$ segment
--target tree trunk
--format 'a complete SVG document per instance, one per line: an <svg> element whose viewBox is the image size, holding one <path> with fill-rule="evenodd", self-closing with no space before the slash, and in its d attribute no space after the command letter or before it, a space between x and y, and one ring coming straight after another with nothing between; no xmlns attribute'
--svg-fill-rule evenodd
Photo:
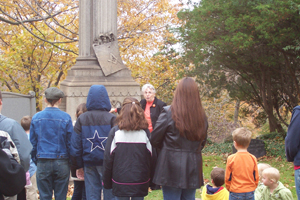
<svg viewBox="0 0 300 200"><path fill-rule="evenodd" d="M239 98L236 102L235 106L234 117L234 124L237 124L238 122L238 117L240 105L240 101Z"/></svg>

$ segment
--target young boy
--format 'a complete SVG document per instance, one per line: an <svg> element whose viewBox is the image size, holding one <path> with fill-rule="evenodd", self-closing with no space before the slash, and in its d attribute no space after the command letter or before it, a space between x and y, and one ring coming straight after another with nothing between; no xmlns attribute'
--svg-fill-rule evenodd
<svg viewBox="0 0 300 200"><path fill-rule="evenodd" d="M30 163L29 171L30 177L30 181L32 185L29 185L25 186L26 190L26 200L36 200L38 199L37 192L36 174L37 167L31 158ZM28 116L24 116L21 120L21 125L25 131L28 137L29 140L30 138L29 139L30 130L30 126L32 118L31 117L27 115Z"/></svg>
<svg viewBox="0 0 300 200"><path fill-rule="evenodd" d="M225 170L221 168L217 168L216 166L211 172L211 180L212 186L208 184L203 187L202 195L201 196L202 200L228 200L229 198L229 193L226 188L223 188L222 185L224 184L225 178Z"/></svg>
<svg viewBox="0 0 300 200"><path fill-rule="evenodd" d="M262 195L260 194L262 194L262 190L266 187L263 183L262 180L262 174L263 170L264 170L271 167L269 164L265 163L258 163L258 168L259 178L259 182L258 186L255 191L255 198L256 200L260 200Z"/></svg>
<svg viewBox="0 0 300 200"><path fill-rule="evenodd" d="M285 200L293 200L293 197L291 191L288 189L279 181L280 175L279 171L275 168L271 167L266 169L262 172L262 181L263 183L266 187L263 188L261 195L261 200L276 200L280 199Z"/></svg>
<svg viewBox="0 0 300 200"><path fill-rule="evenodd" d="M238 128L232 132L234 146L238 151L234 154L229 156L227 160L226 170L225 175L225 185L227 189L230 193L229 198L231 200L239 199L250 200L254 200L254 192L258 184L259 179L258 176L257 160L256 157L248 152L247 149L250 143L252 134L250 131L245 128Z"/></svg>
<svg viewBox="0 0 300 200"><path fill-rule="evenodd" d="M42 111L35 114L32 118L30 129L30 138L33 148L31 153L33 162L37 163L36 179L40 197L40 199L46 200L47 199L52 200L53 190L54 192L55 199L64 200L66 199L68 188L70 172L69 160L70 158L71 136L73 132L73 127L70 115L58 108L61 103L61 99L64 97L64 93L59 89L55 87L51 87L45 90L45 100L47 107Z"/></svg>

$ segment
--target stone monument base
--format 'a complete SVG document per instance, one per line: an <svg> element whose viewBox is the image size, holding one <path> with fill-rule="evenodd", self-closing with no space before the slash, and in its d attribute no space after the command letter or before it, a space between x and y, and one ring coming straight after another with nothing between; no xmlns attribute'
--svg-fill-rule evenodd
<svg viewBox="0 0 300 200"><path fill-rule="evenodd" d="M75 115L77 106L81 103L85 103L91 85L103 85L106 87L111 103L112 107L116 107L120 106L123 101L125 97L133 97L139 100L141 99L141 93L139 84L135 82L131 76L131 73L129 69L125 68L115 73L105 77L97 61L93 58L83 60L77 59L78 62L69 70L66 78L60 85L60 89L64 92L65 96L62 100L60 107L60 109L68 113L72 117L72 121L76 119Z"/></svg>

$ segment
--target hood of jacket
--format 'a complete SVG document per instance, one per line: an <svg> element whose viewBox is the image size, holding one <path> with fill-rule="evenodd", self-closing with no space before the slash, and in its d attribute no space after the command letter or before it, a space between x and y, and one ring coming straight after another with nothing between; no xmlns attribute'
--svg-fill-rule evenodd
<svg viewBox="0 0 300 200"><path fill-rule="evenodd" d="M212 194L208 194L207 191L207 186L206 184L203 188L201 198L203 200L219 200L217 199L222 200L220 199L225 200L229 200L229 193L226 189L226 188L221 189L221 190L216 193Z"/></svg>
<svg viewBox="0 0 300 200"><path fill-rule="evenodd" d="M86 104L87 110L95 110L110 111L111 107L111 105L106 88L102 85L92 85L90 88L87 98L87 102Z"/></svg>

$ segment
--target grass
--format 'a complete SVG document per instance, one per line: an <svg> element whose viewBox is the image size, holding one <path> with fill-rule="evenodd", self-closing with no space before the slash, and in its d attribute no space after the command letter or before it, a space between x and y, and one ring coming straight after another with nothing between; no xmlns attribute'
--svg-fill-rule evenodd
<svg viewBox="0 0 300 200"><path fill-rule="evenodd" d="M259 159L258 158L258 162L271 164L269 165L276 168L280 171L280 176L281 174L280 180L285 186L286 187L291 190L292 193L295 200L297 200L295 185L294 180L294 173L293 164L291 163L286 162L286 160L281 158L281 156L277 157L266 156ZM221 155L211 154L210 154L206 153L208 154L203 154L203 169L204 179L206 183L210 181L210 173L214 166L215 167L220 167L225 169L226 167L226 161L229 154L227 153ZM163 198L162 191L160 190L155 190L150 192L149 192L147 196L146 195L145 200L162 200ZM196 190L196 198L200 198L201 196L201 189ZM69 200L72 198L66 198Z"/></svg>
<svg viewBox="0 0 300 200"><path fill-rule="evenodd" d="M285 157L284 144L284 135L277 133L273 133L264 135L258 138L264 140L267 153L267 155L263 157L258 159L258 162L263 163L267 163L276 168L280 171L280 180L292 193L295 200L297 200L294 178L294 173L293 164L286 161ZM220 167L225 169L226 165L227 157L231 154L232 150L232 142L217 144L209 141L203 150L203 168L204 180L207 184L210 180L210 174L213 167ZM163 200L162 190L155 190L150 192L145 198L145 200ZM196 198L201 198L201 189L196 190Z"/></svg>
<svg viewBox="0 0 300 200"><path fill-rule="evenodd" d="M258 158L258 162L271 164L270 165L273 167L277 168L280 172L281 175L280 180L285 186L286 187L291 190L292 193L295 200L297 200L295 185L294 180L294 173L293 164L287 162L279 156L280 157L273 157L267 156L269 157L263 157L259 159ZM203 171L205 182L209 182L210 180L210 173L214 166L215 167L220 167L225 169L226 167L226 162L228 154L220 155L210 154L208 155L203 155ZM163 198L162 191L160 190L154 190L156 191L149 192L148 196L145 197L145 200L162 200ZM201 196L201 189L199 189L196 193L196 198L200 198Z"/></svg>

